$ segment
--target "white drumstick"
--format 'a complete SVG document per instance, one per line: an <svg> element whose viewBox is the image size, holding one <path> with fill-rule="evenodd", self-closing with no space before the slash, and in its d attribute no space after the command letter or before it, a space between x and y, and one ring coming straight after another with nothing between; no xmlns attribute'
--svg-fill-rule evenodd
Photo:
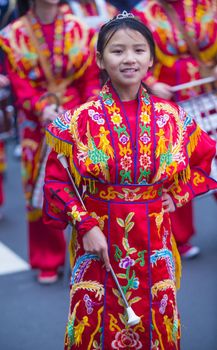
<svg viewBox="0 0 217 350"><path fill-rule="evenodd" d="M186 83L180 84L181 85L171 86L171 90L172 92L176 92L185 89L190 89L190 88L198 86L203 85L217 81L216 80L216 78L211 76L206 78L200 79Z"/></svg>

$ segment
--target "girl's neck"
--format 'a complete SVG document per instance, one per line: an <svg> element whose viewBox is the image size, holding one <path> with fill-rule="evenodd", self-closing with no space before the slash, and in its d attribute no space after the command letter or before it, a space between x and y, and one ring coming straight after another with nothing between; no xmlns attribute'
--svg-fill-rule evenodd
<svg viewBox="0 0 217 350"><path fill-rule="evenodd" d="M52 5L47 3L41 2L38 0L37 2L36 0L34 7L34 11L35 13L43 24L48 24L53 23L58 12L58 5L56 4Z"/></svg>
<svg viewBox="0 0 217 350"><path fill-rule="evenodd" d="M136 99L138 94L138 92L140 85L135 87L125 87L125 89L116 88L115 85L113 85L117 92L122 102L123 101L131 101Z"/></svg>

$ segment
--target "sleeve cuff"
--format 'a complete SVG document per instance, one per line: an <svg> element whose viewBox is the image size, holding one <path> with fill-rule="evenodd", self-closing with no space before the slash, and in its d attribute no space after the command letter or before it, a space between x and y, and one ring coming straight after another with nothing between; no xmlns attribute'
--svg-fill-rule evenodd
<svg viewBox="0 0 217 350"><path fill-rule="evenodd" d="M90 217L85 220L77 224L77 230L79 235L83 235L85 234L95 226L99 226L99 223L97 219Z"/></svg>

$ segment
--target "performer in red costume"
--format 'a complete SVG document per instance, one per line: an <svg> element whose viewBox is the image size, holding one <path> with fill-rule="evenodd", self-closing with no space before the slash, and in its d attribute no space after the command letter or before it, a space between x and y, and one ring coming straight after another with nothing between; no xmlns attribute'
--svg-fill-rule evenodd
<svg viewBox="0 0 217 350"><path fill-rule="evenodd" d="M177 85L202 78L205 70L210 75L217 75L217 19L217 6L215 0L149 0L145 0L138 3L133 12L137 16L149 27L153 34L156 45L156 62L153 68L153 75L150 74L146 81L151 87L154 94L167 99L173 99L178 102L200 94L204 91L204 87L198 87L185 90L173 94L171 90L171 86ZM195 232L192 203L191 202L171 214L172 223L174 235L176 239L180 253L183 257L190 258L196 256L200 251L199 247L191 245L190 241ZM186 37L186 31L191 38L189 43ZM197 49L191 49L194 45Z"/></svg>
<svg viewBox="0 0 217 350"><path fill-rule="evenodd" d="M7 24L12 20L15 18L15 0L7 0L3 2L0 2L0 28L1 28ZM0 219L2 219L3 215L2 206L3 208L4 200L3 179L3 175L5 171L6 167L6 158L4 146L4 141L3 143L0 139ZM9 79L3 74L2 63L3 65L3 59L1 51L0 54L0 89L5 87L9 85L10 83Z"/></svg>
<svg viewBox="0 0 217 350"><path fill-rule="evenodd" d="M94 58L94 40L93 32L82 22L73 15L69 6L58 1L40 0L34 0L31 9L28 2L20 1L20 10L27 13L2 30L0 34L0 44L7 56L7 71L15 94L18 113L19 125L21 132L23 179L27 210L27 216L29 231L29 254L31 267L41 270L37 279L41 282L52 282L57 280L57 268L64 264L65 252L65 243L63 231L56 228L43 226L40 197L42 197L43 177L43 168L47 153L44 140L44 128L49 121L57 116L58 112L64 109L71 109L84 102L95 93L98 88L98 70Z"/></svg>
<svg viewBox="0 0 217 350"><path fill-rule="evenodd" d="M104 0L71 0L70 3L71 8L73 13L77 16L83 20L92 28L100 28L102 24L103 24L111 18L113 18L118 12L118 10L113 6Z"/></svg>
<svg viewBox="0 0 217 350"><path fill-rule="evenodd" d="M70 247L72 267L69 320L66 328L65 343L65 350L102 349L165 349L170 350L179 349L180 325L176 300L176 288L179 284L180 270L180 260L172 234L169 212L183 205L195 196L217 187L217 183L209 177L211 161L215 154L215 142L176 104L149 94L141 81L153 63L155 47L151 33L145 25L137 20L130 14L124 12L104 25L99 32L97 47L97 61L99 66L107 76L107 80L98 96L92 101L83 104L74 111L68 111L60 116L48 127L47 140L53 150L49 157L46 169L44 215L46 224L64 229L70 221L73 226L72 240ZM131 327L127 323L127 317L123 301L110 272L110 263L113 268L122 286L123 291L129 303L140 318L140 323ZM70 170L76 184L82 190L86 185L86 191L83 198L86 209L82 206L65 170L57 159L58 153L65 155ZM199 177L203 180L200 184L194 180Z"/></svg>

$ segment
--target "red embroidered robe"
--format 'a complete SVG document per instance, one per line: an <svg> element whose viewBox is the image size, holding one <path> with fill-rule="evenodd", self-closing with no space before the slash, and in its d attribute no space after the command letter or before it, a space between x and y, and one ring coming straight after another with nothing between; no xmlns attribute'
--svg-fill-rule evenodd
<svg viewBox="0 0 217 350"><path fill-rule="evenodd" d="M138 95L138 109L134 120L135 136L131 129L126 110L113 88L110 84L104 86L98 98L81 106L73 114L70 110L61 116L48 127L47 136L48 143L54 149L49 158L46 171L44 217L47 224L63 228L70 222L74 225L71 246L72 269L70 299L70 309L65 338L65 349L126 349L163 349L170 350L179 349L180 327L176 299L176 287L179 283L180 271L179 256L172 236L169 215L163 211L161 198L163 187L168 188L175 204L181 206L196 195L217 187L217 183L208 176L211 161L215 153L215 142L210 139L181 108L174 104L149 95L141 88ZM107 273L97 255L84 252L82 237L94 225L99 226L107 238L110 260L130 304L141 320L140 324L132 327L128 326L123 302L110 273ZM83 209L74 192L66 172L59 163L56 152L65 154L72 174L77 184L82 190L82 184L87 186L84 198L87 211Z"/></svg>
<svg viewBox="0 0 217 350"><path fill-rule="evenodd" d="M47 99L41 100L42 96L47 92L48 84L39 60L38 54L21 17L0 32L0 44L8 57L8 74L15 94L18 111L18 120L21 133L23 178L24 188L28 211L28 217L30 233L30 261L33 267L50 269L63 264L65 255L63 233L53 230L49 233L47 228L43 226L41 218L41 209L33 208L32 203L33 191L40 172L44 135L44 126L41 119L42 112L46 105L54 102ZM70 81L63 94L61 104L64 109L72 108L84 102L95 93L99 86L98 77L98 70L95 63L94 52L94 44L95 40L92 32L78 19L72 14L68 5L61 5L54 23L42 25L33 12L29 12L32 28L38 38L40 50L48 61L58 89L61 83L70 77Z"/></svg>

